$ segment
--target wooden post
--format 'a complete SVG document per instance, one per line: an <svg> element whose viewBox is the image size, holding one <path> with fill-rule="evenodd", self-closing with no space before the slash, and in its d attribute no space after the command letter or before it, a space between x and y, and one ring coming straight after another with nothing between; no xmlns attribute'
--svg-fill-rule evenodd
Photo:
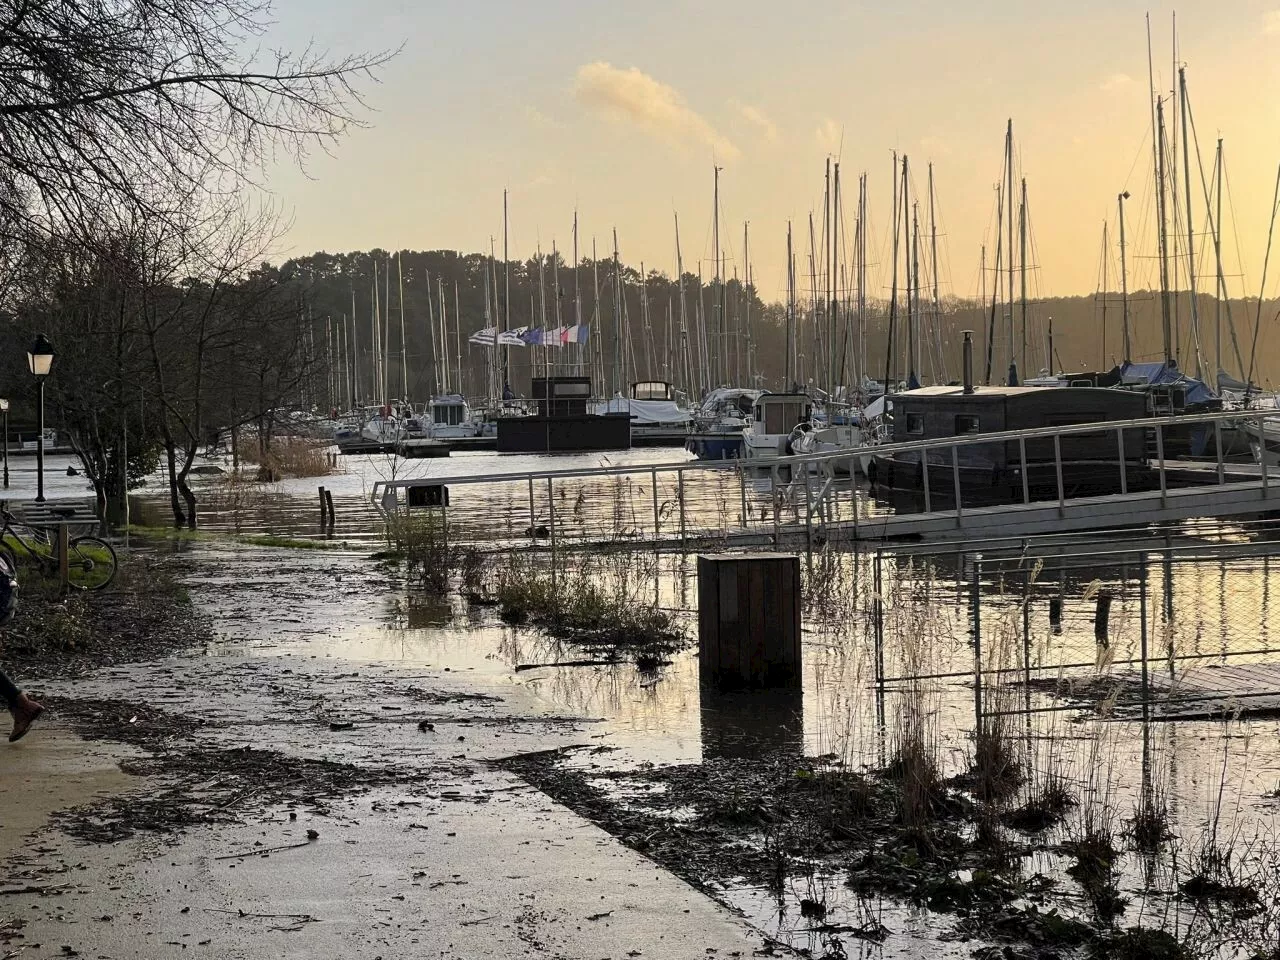
<svg viewBox="0 0 1280 960"><path fill-rule="evenodd" d="M331 490L326 488L324 491L324 497L328 512L328 528L331 533L336 523L336 515Z"/></svg>
<svg viewBox="0 0 1280 960"><path fill-rule="evenodd" d="M320 525L323 530L327 525L327 514L326 489L322 484L318 489L320 508Z"/></svg>
<svg viewBox="0 0 1280 960"><path fill-rule="evenodd" d="M700 682L722 689L796 687L801 685L801 630L800 563L797 555L761 554L723 554L698 556Z"/></svg>

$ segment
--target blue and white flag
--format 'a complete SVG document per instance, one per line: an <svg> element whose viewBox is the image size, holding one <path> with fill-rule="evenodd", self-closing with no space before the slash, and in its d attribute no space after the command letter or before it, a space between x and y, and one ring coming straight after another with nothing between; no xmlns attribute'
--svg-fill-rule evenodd
<svg viewBox="0 0 1280 960"><path fill-rule="evenodd" d="M484 346L494 346L498 332L496 327L486 327L469 335L468 343Z"/></svg>
<svg viewBox="0 0 1280 960"><path fill-rule="evenodd" d="M528 329L527 327L518 327L511 330L501 332L498 336L498 344L505 346L526 346L523 336Z"/></svg>

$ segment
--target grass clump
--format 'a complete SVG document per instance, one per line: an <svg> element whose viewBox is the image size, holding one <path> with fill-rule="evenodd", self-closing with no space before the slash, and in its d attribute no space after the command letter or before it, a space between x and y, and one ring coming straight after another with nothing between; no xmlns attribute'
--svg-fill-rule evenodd
<svg viewBox="0 0 1280 960"><path fill-rule="evenodd" d="M240 453L246 462L257 464L256 479L260 482L274 482L288 478L306 478L326 476L336 471L329 449L330 442L294 437L274 437L265 453L252 445L246 446Z"/></svg>
<svg viewBox="0 0 1280 960"><path fill-rule="evenodd" d="M1167 931L1132 927L1121 931L1114 931L1094 942L1089 953L1090 960L1195 960L1192 952Z"/></svg>
<svg viewBox="0 0 1280 960"><path fill-rule="evenodd" d="M655 668L662 657L685 644L685 632L672 612L658 607L651 597L644 596L648 587L634 555L587 555L579 557L574 565L541 562L526 555L513 555L495 577L494 594L502 620L513 625L532 623L558 639L567 640L585 648L613 652L625 647Z"/></svg>

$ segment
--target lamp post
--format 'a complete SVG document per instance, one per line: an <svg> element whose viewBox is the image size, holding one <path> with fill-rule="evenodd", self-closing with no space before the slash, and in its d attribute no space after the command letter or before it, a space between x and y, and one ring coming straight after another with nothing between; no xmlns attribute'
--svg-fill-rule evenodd
<svg viewBox="0 0 1280 960"><path fill-rule="evenodd" d="M9 442L8 415L9 417L9 400L0 398L0 411L3 415L4 447L3 452L3 488L8 490L10 481L8 460Z"/></svg>
<svg viewBox="0 0 1280 960"><path fill-rule="evenodd" d="M37 335L28 353L29 370L36 379L38 387L37 420L37 491L36 502L44 502L44 395L45 381L51 370L54 357L52 346L47 337L42 333Z"/></svg>

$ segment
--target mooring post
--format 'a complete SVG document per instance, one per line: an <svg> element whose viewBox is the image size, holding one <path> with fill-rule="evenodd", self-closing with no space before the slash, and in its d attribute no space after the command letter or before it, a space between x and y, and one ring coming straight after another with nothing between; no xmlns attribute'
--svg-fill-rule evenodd
<svg viewBox="0 0 1280 960"><path fill-rule="evenodd" d="M328 510L328 531L332 532L336 524L336 513L331 490L326 488L324 491L325 502Z"/></svg>
<svg viewBox="0 0 1280 960"><path fill-rule="evenodd" d="M882 732L885 726L885 693L884 621L883 586L883 550L877 549L875 555L873 582L874 593L873 600L873 640L875 648L875 677L877 693L877 719Z"/></svg>
<svg viewBox="0 0 1280 960"><path fill-rule="evenodd" d="M326 526L327 520L326 488L322 485L318 487L318 492L320 508L320 525L323 530Z"/></svg>
<svg viewBox="0 0 1280 960"><path fill-rule="evenodd" d="M801 686L801 589L799 556L772 553L700 555L698 559L699 621L700 682L722 689L797 687Z"/></svg>
<svg viewBox="0 0 1280 960"><path fill-rule="evenodd" d="M747 502L745 476L745 468L740 464L738 468L738 473L740 484L740 526L745 529L747 526Z"/></svg>
<svg viewBox="0 0 1280 960"><path fill-rule="evenodd" d="M974 698L976 731L980 731L983 723L982 635L981 630L981 554L972 555L973 569L971 587L972 620L974 644Z"/></svg>

